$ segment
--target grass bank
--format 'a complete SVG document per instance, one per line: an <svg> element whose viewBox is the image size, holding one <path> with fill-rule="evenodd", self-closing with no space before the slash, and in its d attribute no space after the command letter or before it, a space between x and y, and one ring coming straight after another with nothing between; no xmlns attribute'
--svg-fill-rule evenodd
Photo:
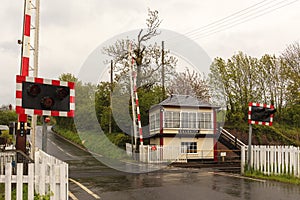
<svg viewBox="0 0 300 200"><path fill-rule="evenodd" d="M126 159L127 157L125 150L125 146L126 142L129 142L130 140L129 136L128 136L123 133L116 133L106 134L102 132L88 131L81 132L79 133L70 131L70 130L63 129L57 126L55 126L54 128L53 126L53 131L70 141L87 149L92 152L102 155L109 158L118 159Z"/></svg>
<svg viewBox="0 0 300 200"><path fill-rule="evenodd" d="M286 174L282 175L276 175L272 174L270 175L266 175L258 171L246 171L244 175L245 176L253 178L268 180L276 181L286 183L298 185L300 185L300 178L295 177L291 175Z"/></svg>

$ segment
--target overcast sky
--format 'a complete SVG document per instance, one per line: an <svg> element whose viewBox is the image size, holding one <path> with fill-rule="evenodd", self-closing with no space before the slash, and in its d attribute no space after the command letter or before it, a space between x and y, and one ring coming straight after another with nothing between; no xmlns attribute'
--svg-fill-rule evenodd
<svg viewBox="0 0 300 200"><path fill-rule="evenodd" d="M229 58L238 51L242 51L250 56L259 57L266 53L280 55L287 45L300 41L300 2L291 0L272 0L267 1L257 0L229 0L225 1L217 0L126 0L41 0L40 41L39 76L56 80L63 73L71 73L76 76L79 72L81 67L91 52L105 41L116 35L135 29L144 28L148 8L159 10L159 16L163 20L161 27L187 36L201 46L212 59L216 57ZM20 47L16 41L22 37L23 9L23 0L1 0L0 22L1 26L0 37L0 64L1 68L0 91L0 104L15 104L15 76L20 72ZM224 18L224 20L210 26L205 26ZM235 16L227 17L235 13Z"/></svg>

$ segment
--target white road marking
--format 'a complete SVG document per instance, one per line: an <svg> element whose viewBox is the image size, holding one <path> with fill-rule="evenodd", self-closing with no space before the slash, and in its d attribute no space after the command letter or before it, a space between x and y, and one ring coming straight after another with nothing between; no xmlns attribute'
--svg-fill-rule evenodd
<svg viewBox="0 0 300 200"><path fill-rule="evenodd" d="M52 141L50 141L53 145L57 147L60 151L64 152L65 154L71 157L75 157L74 156L67 152L56 144Z"/></svg>
<svg viewBox="0 0 300 200"><path fill-rule="evenodd" d="M219 172L209 172L212 174L223 176L238 178L243 179L251 180L265 183L267 181L265 180L257 179L255 178L247 177L239 175L225 173Z"/></svg>
<svg viewBox="0 0 300 200"><path fill-rule="evenodd" d="M85 191L95 198L96 199L101 199L98 195L94 193L86 187L80 183L76 181L73 179L69 178L69 180L73 182L83 189Z"/></svg>
<svg viewBox="0 0 300 200"><path fill-rule="evenodd" d="M69 197L73 200L79 200L74 194L69 191L68 194Z"/></svg>

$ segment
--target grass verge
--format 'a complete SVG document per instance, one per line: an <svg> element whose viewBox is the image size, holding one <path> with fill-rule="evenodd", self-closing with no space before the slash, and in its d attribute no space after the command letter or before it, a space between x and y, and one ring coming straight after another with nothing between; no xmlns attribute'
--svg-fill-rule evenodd
<svg viewBox="0 0 300 200"><path fill-rule="evenodd" d="M286 174L280 175L276 175L272 174L270 175L266 175L258 171L246 171L244 175L248 177L261 179L268 180L276 181L286 183L298 185L300 185L300 178L298 178L294 176Z"/></svg>

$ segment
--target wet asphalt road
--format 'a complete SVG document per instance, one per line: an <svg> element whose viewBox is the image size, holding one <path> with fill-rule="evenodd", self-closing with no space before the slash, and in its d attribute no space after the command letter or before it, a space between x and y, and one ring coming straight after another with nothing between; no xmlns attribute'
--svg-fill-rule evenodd
<svg viewBox="0 0 300 200"><path fill-rule="evenodd" d="M155 172L140 174L133 174L117 171L104 165L88 153L65 141L49 131L48 136L48 153L68 163L69 163L69 177L84 186L88 191L85 190L80 186L71 181L69 183L69 190L74 195L68 199L90 200L98 198L105 200L172 200L204 199L208 200L212 199L233 200L243 199L248 200L300 200L300 186L280 183L269 181L264 181L245 179L241 177L232 177L232 175L219 172L207 169L194 169L166 168ZM38 130L37 142L37 146L41 146L41 138Z"/></svg>

